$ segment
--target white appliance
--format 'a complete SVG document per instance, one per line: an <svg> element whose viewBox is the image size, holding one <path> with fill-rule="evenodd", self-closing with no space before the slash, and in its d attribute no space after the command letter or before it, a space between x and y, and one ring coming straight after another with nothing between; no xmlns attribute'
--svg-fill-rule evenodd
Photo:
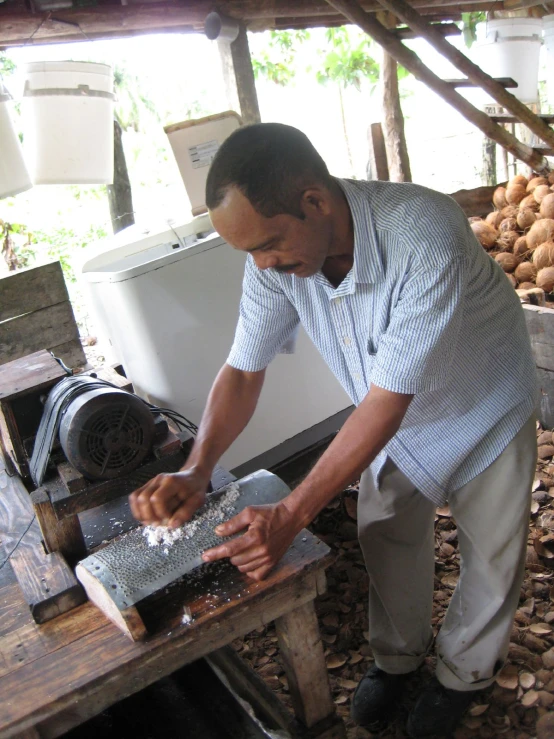
<svg viewBox="0 0 554 739"><path fill-rule="evenodd" d="M82 272L88 287L100 332L106 335L139 395L154 403L175 409L198 425L214 378L226 359L233 339L240 301L245 255L232 249L213 230L207 216L201 216L191 223L137 239L137 227L133 226L115 236L111 245L118 245L85 262ZM268 369L263 391L254 416L247 428L222 458L223 465L239 474L245 474L255 468L272 466L338 430L351 410L351 402L301 328L294 354L277 356Z"/></svg>

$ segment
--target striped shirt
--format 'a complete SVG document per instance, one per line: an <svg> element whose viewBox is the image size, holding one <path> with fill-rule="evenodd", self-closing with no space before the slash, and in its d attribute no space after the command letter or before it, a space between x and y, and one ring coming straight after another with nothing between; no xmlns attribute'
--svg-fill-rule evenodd
<svg viewBox="0 0 554 739"><path fill-rule="evenodd" d="M246 371L259 371L267 366L301 323L356 406L362 402L372 383L386 390L415 395L398 430L370 467L375 483L387 455L426 497L442 506L450 495L490 465L501 453L534 411L536 400L536 372L523 312L514 290L497 263L489 257L474 236L463 212L450 197L414 184L337 180L348 201L354 224L354 266L336 289L320 271L308 279L257 268L251 256L247 258L238 325L227 364Z"/></svg>

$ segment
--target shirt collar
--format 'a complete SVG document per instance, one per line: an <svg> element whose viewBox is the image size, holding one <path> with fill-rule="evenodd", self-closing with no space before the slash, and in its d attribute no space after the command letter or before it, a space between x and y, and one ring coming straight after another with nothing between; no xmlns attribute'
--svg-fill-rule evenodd
<svg viewBox="0 0 554 739"><path fill-rule="evenodd" d="M353 278L356 283L374 283L380 281L384 276L384 270L371 210L370 197L370 190L365 182L359 184L351 180L335 178L335 180L345 195L352 216L354 231L354 251Z"/></svg>

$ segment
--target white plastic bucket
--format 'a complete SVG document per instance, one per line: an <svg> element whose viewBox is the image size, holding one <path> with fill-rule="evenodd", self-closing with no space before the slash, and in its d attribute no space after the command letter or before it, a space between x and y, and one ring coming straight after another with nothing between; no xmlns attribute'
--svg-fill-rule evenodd
<svg viewBox="0 0 554 739"><path fill-rule="evenodd" d="M554 107L554 15L549 15L542 18L543 24L544 42L546 57L547 91L547 102L549 106Z"/></svg>
<svg viewBox="0 0 554 739"><path fill-rule="evenodd" d="M114 151L113 142L113 75L111 67L103 64L84 62L31 62L24 66L25 83L23 103L24 135L24 148L34 184L108 184L113 182Z"/></svg>
<svg viewBox="0 0 554 739"><path fill-rule="evenodd" d="M14 126L11 114L11 98L0 82L0 198L13 196L31 188L32 184L23 156L22 148Z"/></svg>
<svg viewBox="0 0 554 739"><path fill-rule="evenodd" d="M472 59L488 74L493 77L512 77L518 84L518 88L509 89L521 102L534 103L538 101L538 83L539 59L541 43L542 19L532 18L506 18L493 20L477 25L477 40L472 48Z"/></svg>

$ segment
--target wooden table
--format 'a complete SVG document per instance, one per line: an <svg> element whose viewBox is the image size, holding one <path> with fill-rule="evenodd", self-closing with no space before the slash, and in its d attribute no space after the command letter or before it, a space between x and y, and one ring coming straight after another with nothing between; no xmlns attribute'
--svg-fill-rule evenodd
<svg viewBox="0 0 554 739"><path fill-rule="evenodd" d="M0 569L0 737L57 737L125 697L138 691L182 666L212 653L254 629L274 621L296 717L309 731L298 730L298 735L333 739L345 736L343 724L337 717L331 696L313 601L325 588L325 569L331 561L329 547L305 530L298 537L278 567L265 581L256 584L227 563L211 565L202 573L145 602L142 611L151 635L142 643L132 643L89 601L40 625L34 623L9 564ZM188 625L181 625L184 605L191 609L193 621Z"/></svg>

